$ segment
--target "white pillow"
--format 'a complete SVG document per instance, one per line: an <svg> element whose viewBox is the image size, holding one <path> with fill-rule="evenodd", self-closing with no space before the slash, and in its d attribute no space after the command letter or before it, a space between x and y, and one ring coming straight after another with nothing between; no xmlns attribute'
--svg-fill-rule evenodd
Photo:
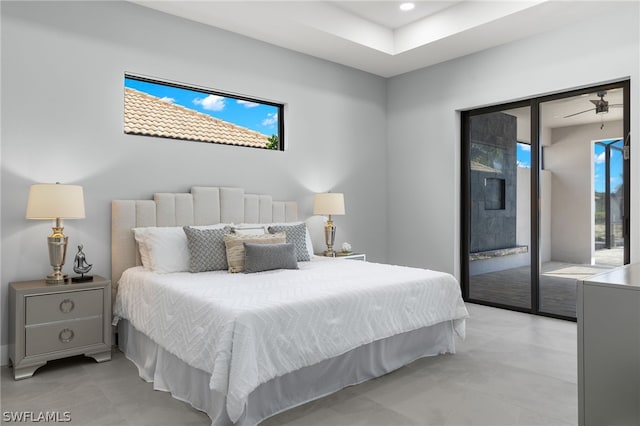
<svg viewBox="0 0 640 426"><path fill-rule="evenodd" d="M239 235L263 235L268 233L265 225L239 225L231 228L233 233Z"/></svg>
<svg viewBox="0 0 640 426"><path fill-rule="evenodd" d="M184 272L189 271L189 263L190 259L186 235L182 227L147 227L133 228L135 238L138 244L141 260L144 267L158 273ZM231 225L227 224L214 224L216 225L196 226L192 228L201 229L219 229Z"/></svg>
<svg viewBox="0 0 640 426"><path fill-rule="evenodd" d="M311 259L314 256L313 245L308 227L306 226L306 222L300 221L295 222L284 222L264 224L253 224L243 223L236 226L241 228L262 227L268 229L269 226L289 226L298 225L304 223L306 231L305 234L305 242L307 250Z"/></svg>
<svg viewBox="0 0 640 426"><path fill-rule="evenodd" d="M145 228L133 228L134 235L137 245L137 249L140 255L141 263L142 261L142 266L146 269L150 269L150 261L147 247L146 247L144 239L145 235Z"/></svg>

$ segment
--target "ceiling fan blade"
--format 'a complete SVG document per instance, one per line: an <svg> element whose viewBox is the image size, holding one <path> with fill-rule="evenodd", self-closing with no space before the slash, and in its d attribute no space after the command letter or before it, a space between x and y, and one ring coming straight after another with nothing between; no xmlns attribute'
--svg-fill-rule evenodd
<svg viewBox="0 0 640 426"><path fill-rule="evenodd" d="M592 108L587 110L586 110L571 114L563 117L564 118L568 118L581 114L591 111L594 111L595 109L596 108Z"/></svg>

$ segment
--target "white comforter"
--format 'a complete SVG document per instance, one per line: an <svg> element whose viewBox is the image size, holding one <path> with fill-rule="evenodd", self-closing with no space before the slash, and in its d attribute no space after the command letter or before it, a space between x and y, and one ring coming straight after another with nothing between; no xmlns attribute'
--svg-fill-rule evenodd
<svg viewBox="0 0 640 426"><path fill-rule="evenodd" d="M448 274L427 270L348 260L315 261L301 262L299 270L282 270L251 274L233 274L222 272L156 274L139 267L127 269L120 280L114 312L116 317L127 318L134 327L191 366L211 373L210 388L227 395L227 413L234 423L242 414L249 394L261 384L275 377L344 353L356 347L400 333L454 319L455 331L464 338L464 320L468 314L461 297L459 285L455 278Z"/></svg>

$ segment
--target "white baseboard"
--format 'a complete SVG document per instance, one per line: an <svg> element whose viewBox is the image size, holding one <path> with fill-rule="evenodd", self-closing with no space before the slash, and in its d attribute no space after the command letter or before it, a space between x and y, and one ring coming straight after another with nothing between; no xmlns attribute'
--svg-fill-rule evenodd
<svg viewBox="0 0 640 426"><path fill-rule="evenodd" d="M9 365L8 346L9 345L1 345L0 348L0 366L7 366Z"/></svg>

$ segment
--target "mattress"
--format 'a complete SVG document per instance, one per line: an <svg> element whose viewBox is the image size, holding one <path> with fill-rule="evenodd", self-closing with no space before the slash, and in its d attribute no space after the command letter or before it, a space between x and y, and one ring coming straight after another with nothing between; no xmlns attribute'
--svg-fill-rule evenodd
<svg viewBox="0 0 640 426"><path fill-rule="evenodd" d="M449 274L421 269L346 260L315 259L310 262L301 262L298 270L282 270L251 274L230 274L225 271L190 273L157 274L138 267L128 269L121 277L114 312L116 316L127 319L134 328L189 366L210 374L209 389L226 396L226 413L233 423L244 414L249 395L262 384L291 372L338 356L361 346L402 333L451 320L457 333L464 338L464 320L468 315L460 294L459 283Z"/></svg>

